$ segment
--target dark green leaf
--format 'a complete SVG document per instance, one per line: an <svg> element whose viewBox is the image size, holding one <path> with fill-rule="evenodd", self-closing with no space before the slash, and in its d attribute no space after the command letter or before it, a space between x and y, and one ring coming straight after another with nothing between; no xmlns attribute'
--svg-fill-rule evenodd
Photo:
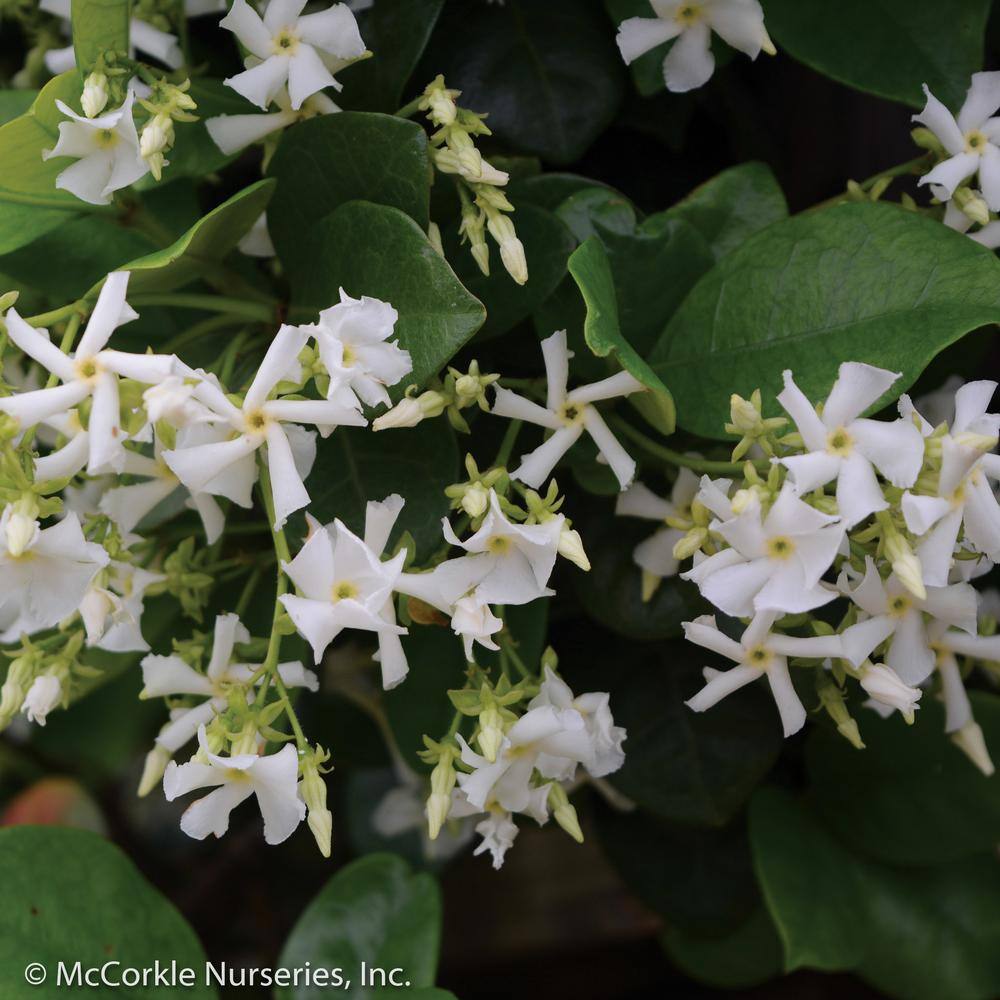
<svg viewBox="0 0 1000 1000"><path fill-rule="evenodd" d="M866 749L858 752L832 730L814 729L807 745L806 757L816 809L830 828L855 851L876 860L899 865L934 865L989 851L1000 839L1000 774L987 778L946 738L942 706L925 697L913 726L909 728L897 714L885 721L872 712L864 712L859 720ZM974 713L990 746L1000 747L1000 699L990 694L974 693ZM913 807L919 808L919 822L914 822Z"/></svg>
<svg viewBox="0 0 1000 1000"><path fill-rule="evenodd" d="M371 854L341 869L324 887L296 923L278 961L283 968L304 968L306 964L329 969L342 968L351 980L351 987L340 991L345 998L368 998L378 996L377 989L362 986L358 978L362 962L371 967L403 969L406 980L416 988L432 987L435 976L441 929L441 897L436 881L426 873L414 875L404 860L391 854ZM277 988L275 995L283 1000L320 1000L329 996L329 989L314 987Z"/></svg>
<svg viewBox="0 0 1000 1000"><path fill-rule="evenodd" d="M58 962L82 963L83 967L100 967L109 961L121 962L119 969L151 967L156 960L176 960L179 966L197 970L195 986L183 990L184 997L215 998L215 990L204 983L205 955L194 933L178 912L143 877L118 848L94 834L79 830L51 827L15 827L0 831L0 874L4 887L4 905L0 914L0 991L6 1000L35 1000L43 993L56 994L55 979ZM43 988L26 983L24 969L32 961L45 967L50 985ZM132 996L153 1000L164 992L153 985L129 989ZM113 996L114 990L93 989L92 994Z"/></svg>
<svg viewBox="0 0 1000 1000"><path fill-rule="evenodd" d="M353 201L341 207L303 236L283 259L289 271L297 305L321 310L339 300L338 291L342 286L352 296L368 295L391 302L399 313L398 342L410 352L415 370L405 382L420 384L439 371L482 325L485 315L482 304L468 293L413 220L394 207ZM399 396L403 384L394 389Z"/></svg>
<svg viewBox="0 0 1000 1000"><path fill-rule="evenodd" d="M800 0L764 0L766 24L778 47L817 70L845 84L915 106L923 105L922 84L926 83L938 98L958 109L972 73L982 69L984 32L991 5L990 0L950 0L945 8L938 0L881 0L874 5L863 0L841 0L837 4L805 3Z"/></svg>
<svg viewBox="0 0 1000 1000"><path fill-rule="evenodd" d="M626 235L633 233L636 226L636 209L625 196L609 188L589 186L570 195L558 206L557 213L580 243L599 233L598 224L604 232Z"/></svg>
<svg viewBox="0 0 1000 1000"><path fill-rule="evenodd" d="M599 188L612 189L600 181L569 173L547 172L531 177L517 180L513 179L508 187L510 198L516 205L530 203L554 212L572 196L584 190ZM624 200L624 196L618 196Z"/></svg>
<svg viewBox="0 0 1000 1000"><path fill-rule="evenodd" d="M280 257L291 268L304 235L347 201L360 200L393 207L409 215L424 232L429 224L429 191L431 175L425 131L416 123L386 115L358 112L347 112L313 118L294 127L283 139L269 166L269 174L279 182L269 216L269 228Z"/></svg>
<svg viewBox="0 0 1000 1000"><path fill-rule="evenodd" d="M649 357L651 366L675 395L681 427L706 437L723 437L732 392L747 396L760 386L768 413L774 415L784 369L792 368L799 386L811 399L823 399L836 377L839 364L850 359L903 372L890 394L893 398L912 384L933 356L963 335L1000 317L1000 264L994 254L935 221L888 204L847 204L774 223L724 258L692 290Z"/></svg>
<svg viewBox="0 0 1000 1000"><path fill-rule="evenodd" d="M100 56L106 52L125 54L129 53L130 0L72 0L71 10L72 36L77 65L83 75L89 73Z"/></svg>
<svg viewBox="0 0 1000 1000"><path fill-rule="evenodd" d="M32 90L0 90L0 124L5 124L9 121L27 112L38 95L38 91Z"/></svg>
<svg viewBox="0 0 1000 1000"><path fill-rule="evenodd" d="M445 9L438 34L444 43L432 53L431 66L444 74L448 85L462 91L461 105L489 115L488 124L499 139L557 165L576 161L612 120L622 97L625 70L608 19L598 0L510 0L504 5L460 3ZM454 44L457 37L474 43Z"/></svg>

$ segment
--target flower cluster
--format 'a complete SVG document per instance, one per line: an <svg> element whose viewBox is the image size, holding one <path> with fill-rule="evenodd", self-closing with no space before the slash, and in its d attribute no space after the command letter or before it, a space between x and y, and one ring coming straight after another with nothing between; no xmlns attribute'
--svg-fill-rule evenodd
<svg viewBox="0 0 1000 1000"><path fill-rule="evenodd" d="M1000 507L990 482L1000 479L1000 458L995 453L1000 417L987 411L997 383L977 381L957 389L948 419L932 425L904 394L896 420L874 420L861 416L885 398L899 375L861 363L844 363L823 405L815 408L787 371L778 399L790 419L761 417L759 404L733 396L731 429L744 437L737 449L762 458L745 463L741 480L700 477L683 470L667 500L638 483L620 498L618 513L660 522L663 526L634 551L650 595L661 578L681 573L726 618L721 625L707 614L685 625L686 638L736 663L730 670L705 669L706 686L687 703L696 711L705 711L745 684L767 678L787 736L801 729L807 716L803 701L817 700L851 741L861 743L846 702L853 679L876 708L898 711L910 722L925 688L930 688L945 701L947 732L986 774L994 770L962 681L973 665L1000 663L1000 638L992 633L996 623L981 613L981 596L970 581L987 573L1000 557Z"/></svg>

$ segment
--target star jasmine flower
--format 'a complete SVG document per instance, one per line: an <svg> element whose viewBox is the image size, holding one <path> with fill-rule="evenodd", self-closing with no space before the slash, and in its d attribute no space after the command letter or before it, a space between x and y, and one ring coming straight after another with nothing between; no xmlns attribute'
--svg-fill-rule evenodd
<svg viewBox="0 0 1000 1000"><path fill-rule="evenodd" d="M504 809L495 799L491 799L483 809L470 803L462 789L455 789L453 796L448 819L459 819L486 814L486 818L476 824L475 831L482 839L473 852L474 857L488 852L491 856L493 869L500 870L508 850L512 847L518 831L510 810ZM547 803L551 782L530 790L527 802L522 812L535 820L540 826L545 824L549 817Z"/></svg>
<svg viewBox="0 0 1000 1000"><path fill-rule="evenodd" d="M147 651L150 647L141 634L141 619L146 591L152 586L167 579L162 575L128 563L113 560L104 572L107 578L102 587L95 582L91 585L80 604L80 614L85 626L88 645L113 652Z"/></svg>
<svg viewBox="0 0 1000 1000"><path fill-rule="evenodd" d="M342 386L348 386L364 404L370 406L389 405L390 399L386 387L397 383L413 370L410 353L388 339L393 336L398 313L389 303L365 296L355 300L340 288L340 303L320 312L318 323L299 327L315 340L322 361L330 377L329 398L333 398Z"/></svg>
<svg viewBox="0 0 1000 1000"><path fill-rule="evenodd" d="M28 721L36 723L41 726L46 726L47 715L57 707L64 699L62 684L58 676L50 674L43 674L35 678L23 700L22 709Z"/></svg>
<svg viewBox="0 0 1000 1000"><path fill-rule="evenodd" d="M222 115L207 119L205 125L211 137L222 153L230 156L296 123L319 116L339 112L340 108L324 93L316 93L304 101L299 109L293 110L287 88L282 88L273 99L279 110L262 114Z"/></svg>
<svg viewBox="0 0 1000 1000"><path fill-rule="evenodd" d="M282 567L296 587L297 595L284 594L281 600L299 634L310 643L317 664L331 642L345 629L359 629L378 633L383 654L383 683L386 688L396 686L406 674L405 656L400 663L389 645L388 636L406 634L407 630L388 620L385 613L405 559L405 551L401 551L390 561L382 562L372 547L338 521L324 529L313 522L310 536L294 559ZM369 511L366 520L366 537L380 552L391 529L390 511Z"/></svg>
<svg viewBox="0 0 1000 1000"><path fill-rule="evenodd" d="M596 383L567 392L570 353L567 347L566 331L562 330L542 341L548 387L546 407L541 406L511 391L495 386L495 401L491 412L499 416L521 420L555 431L536 451L522 457L521 465L511 473L512 477L536 489L547 479L558 462L585 431L591 436L601 456L607 461L623 489L628 487L635 475L635 461L625 452L592 403L645 391L645 386L629 373L624 371Z"/></svg>
<svg viewBox="0 0 1000 1000"><path fill-rule="evenodd" d="M223 82L264 111L286 85L293 110L298 110L310 96L329 86L341 89L332 74L363 56L366 50L353 13L341 2L323 11L301 16L306 0L270 0L262 19L245 0L234 0L229 12L219 25L233 32L251 55L254 66Z"/></svg>
<svg viewBox="0 0 1000 1000"><path fill-rule="evenodd" d="M192 424L208 422L214 419L211 410L195 398L196 383L185 379L181 374L173 374L143 392L143 406L150 424L155 424L162 421L177 429L185 428Z"/></svg>
<svg viewBox="0 0 1000 1000"><path fill-rule="evenodd" d="M934 496L905 492L901 504L907 528L921 539L916 549L922 568L925 583L930 586L944 586L948 581L960 530L964 529L964 540L994 563L1000 559L1000 506L988 480L1000 480L1000 456L986 452L996 446L1000 415L986 412L997 384L991 381L977 381L962 386L955 395L955 415L949 433L941 438L941 466ZM905 398L900 405L904 412L912 411L912 404ZM915 418L926 428L926 422L916 414Z"/></svg>
<svg viewBox="0 0 1000 1000"><path fill-rule="evenodd" d="M90 475L123 469L126 458L120 421L118 378L128 378L148 385L160 382L172 373L176 359L166 355L124 353L105 346L116 328L139 317L125 301L130 272L114 272L107 277L85 330L74 352L68 356L50 341L47 331L30 327L12 307L6 314L8 336L14 344L60 380L63 385L26 392L0 399L0 411L16 418L24 428L66 413L89 397L91 401L87 442L89 450L87 470Z"/></svg>
<svg viewBox="0 0 1000 1000"><path fill-rule="evenodd" d="M509 520L503 512L496 491L490 489L489 509L478 531L463 542L458 538L447 518L442 521L443 535L449 544L464 549L471 557L467 560L452 560L441 566L440 583L450 601L455 601L476 586L479 600L492 604L523 604L554 593L546 587L555 564L564 516L558 515L543 523L532 525L518 525Z"/></svg>
<svg viewBox="0 0 1000 1000"><path fill-rule="evenodd" d="M705 668L706 685L686 703L693 711L702 712L712 707L730 694L766 675L787 738L801 729L807 716L792 683L787 662L787 656L823 659L827 657L841 658L845 656L839 635L799 638L771 632L772 627L778 615L776 611L760 611L755 615L737 643L718 629L714 616L705 615L683 625L686 639L736 662L737 666L726 671Z"/></svg>
<svg viewBox="0 0 1000 1000"><path fill-rule="evenodd" d="M216 616L210 660L204 673L199 672L177 655L147 655L141 662L144 685L140 698L183 696L203 697L208 699L192 707L177 710L156 738L156 745L173 754L195 736L200 726L206 725L227 707L227 697L232 689L247 684L258 670L258 665L233 662L235 644L248 642L251 636L234 613ZM319 687L318 677L296 660L278 664L278 674L286 687L317 691Z"/></svg>
<svg viewBox="0 0 1000 1000"><path fill-rule="evenodd" d="M823 605L837 597L835 590L820 585L820 579L830 567L844 537L844 526L838 518L824 514L798 499L790 482L786 482L765 516L757 494L751 493L744 509L726 521L713 520L709 530L722 536L731 547L705 559L680 576L696 583L704 597L726 614L736 617L751 617L755 611L805 612Z"/></svg>
<svg viewBox="0 0 1000 1000"><path fill-rule="evenodd" d="M473 769L472 773L459 773L457 780L468 802L479 810L485 810L494 802L508 812L525 812L532 800L532 776L536 768L543 777L552 777L543 768L563 773L569 763L594 763L594 748L583 718L576 710L559 710L547 705L531 709L517 720L505 734L495 761L491 762L472 751L460 734L456 736L462 748L461 760Z"/></svg>
<svg viewBox="0 0 1000 1000"><path fill-rule="evenodd" d="M918 688L907 685L893 669L882 664L868 664L863 670L860 680L861 686L874 702L891 710L898 710L908 724L912 724L921 694Z"/></svg>
<svg viewBox="0 0 1000 1000"><path fill-rule="evenodd" d="M914 484L923 464L924 446L921 434L912 423L901 418L891 422L862 419L860 415L880 398L901 375L854 361L840 365L839 373L820 415L794 382L791 371L784 371L784 389L777 398L795 422L807 450L805 454L782 459L799 495L806 494L836 479L838 509L845 527L850 528L874 512L889 506L875 475L876 468L894 486L905 489Z"/></svg>
<svg viewBox="0 0 1000 1000"><path fill-rule="evenodd" d="M254 453L265 444L273 492L276 531L281 528L290 515L308 504L310 499L303 482L315 457L314 435L290 424L313 423L325 438L339 425L364 426L366 421L359 412L336 401L269 398L291 367L295 366L307 335L295 327L282 326L271 344L239 408L232 403L216 382L204 377L196 387L195 394L230 430L230 439L165 451L162 458L177 477L193 494L207 493L224 496L243 507L251 507L251 491L258 474Z"/></svg>
<svg viewBox="0 0 1000 1000"><path fill-rule="evenodd" d="M215 788L211 793L188 806L181 819L181 830L194 839L203 840L211 833L220 838L228 830L230 814L235 807L254 794L264 820L264 837L266 844L277 845L287 839L305 817L306 808L298 793L298 761L295 747L287 744L277 753L266 756L251 753L225 757L211 753L206 739L205 726L198 729L200 752L186 764L178 765L172 761L167 765L163 780L165 797L169 802L196 789Z"/></svg>
<svg viewBox="0 0 1000 1000"><path fill-rule="evenodd" d="M623 21L619 27L617 43L627 65L663 43L676 39L664 61L663 72L667 88L674 92L685 92L703 86L714 73L715 61L711 49L711 32L715 31L727 44L755 59L762 50L773 56L776 50L764 26L763 10L757 0L649 0L656 18L634 17Z"/></svg>
<svg viewBox="0 0 1000 1000"><path fill-rule="evenodd" d="M451 627L455 634L462 639L466 660L474 663L473 647L476 642L491 651L497 651L501 648L493 641L492 636L502 630L504 622L493 613L488 603L483 600L476 591L456 601L451 619Z"/></svg>
<svg viewBox="0 0 1000 1000"><path fill-rule="evenodd" d="M674 548L685 536L685 532L669 526L666 522L671 518L689 519L691 512L691 506L699 490L700 480L694 473L682 467L672 488L669 500L660 497L642 483L635 483L618 496L614 513L619 516L634 517L659 522L663 525L652 535L637 545L633 551L633 560L644 573L643 590L651 595L662 578L674 576L678 573L680 564L674 553Z"/></svg>
<svg viewBox="0 0 1000 1000"><path fill-rule="evenodd" d="M846 587L846 577L842 577L841 589L869 617L846 631L843 637L845 650L852 662L859 662L886 639L891 640L885 658L886 665L907 685L921 684L934 670L935 656L929 644L925 615L974 635L977 624L977 593L967 582L941 587L927 587L925 599L915 597L894 574L883 582L873 559L868 555L864 577L853 590Z"/></svg>
<svg viewBox="0 0 1000 1000"><path fill-rule="evenodd" d="M121 107L94 118L79 115L58 99L55 106L70 120L59 123L59 138L54 148L41 152L44 160L56 157L73 157L78 161L56 176L55 187L68 191L83 201L97 205L111 204L113 192L131 185L149 172L149 167L140 154L140 145L132 114L134 94L129 90Z"/></svg>
<svg viewBox="0 0 1000 1000"><path fill-rule="evenodd" d="M585 731L591 742L592 755L584 765L592 777L604 777L620 769L626 759L622 744L626 738L626 729L615 726L609 703L611 698L606 692L593 692L576 696L564 681L546 665L544 672L544 679L538 694L529 704L529 710L549 705L560 711L573 710L579 713L584 722ZM550 761L544 754L539 757L539 770L548 777L554 777L560 780L573 780L577 762L555 759Z"/></svg>
<svg viewBox="0 0 1000 1000"><path fill-rule="evenodd" d="M943 145L949 156L920 179L919 183L941 186L949 199L962 182L977 174L981 191L991 211L1000 211L1000 149L997 144L1000 139L1000 118L994 116L1000 105L1000 72L981 72L974 74L964 103L956 119L924 85L927 100L923 111L912 119L928 127Z"/></svg>
<svg viewBox="0 0 1000 1000"><path fill-rule="evenodd" d="M28 540L11 549L7 528L12 515L9 505L0 517L0 576L4 581L4 591L0 598L0 617L18 619L18 632L32 632L54 626L77 610L95 576L110 560L103 546L85 540L77 515L71 513L50 527L39 529L37 523Z"/></svg>
<svg viewBox="0 0 1000 1000"><path fill-rule="evenodd" d="M237 249L242 253L247 256L265 259L275 257L277 252L269 234L266 212L262 212L248 232L242 237L237 245Z"/></svg>

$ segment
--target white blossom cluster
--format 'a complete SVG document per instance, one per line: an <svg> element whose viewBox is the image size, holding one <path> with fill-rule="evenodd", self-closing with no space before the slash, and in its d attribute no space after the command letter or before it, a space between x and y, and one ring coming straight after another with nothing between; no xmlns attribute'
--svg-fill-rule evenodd
<svg viewBox="0 0 1000 1000"><path fill-rule="evenodd" d="M678 574L682 560L693 556L692 566L682 573L733 625L706 615L684 625L687 638L737 664L726 671L705 667L705 686L687 704L700 713L759 677L767 679L787 737L805 725L807 703L819 698L847 737L861 743L844 701L850 679L856 680L875 708L898 711L910 722L925 688L944 699L947 732L986 774L994 770L962 681L973 663L1000 665L1000 639L990 614L980 614L981 596L970 581L989 572L1000 557L1000 508L992 484L1000 478L1000 456L995 454L1000 416L987 411L997 383L982 380L963 385L954 395L950 418L932 426L904 394L896 420L874 420L861 416L888 393L899 374L854 362L844 364L823 405L814 408L787 371L779 400L795 428L777 437L784 419L762 420L758 401L733 398L731 430L743 436L738 450L771 458L748 463L742 482L681 473L668 500L638 483L620 498L618 514L662 522L662 528L636 548L634 558L646 577L647 598L661 578ZM790 663L810 670L791 671Z"/></svg>

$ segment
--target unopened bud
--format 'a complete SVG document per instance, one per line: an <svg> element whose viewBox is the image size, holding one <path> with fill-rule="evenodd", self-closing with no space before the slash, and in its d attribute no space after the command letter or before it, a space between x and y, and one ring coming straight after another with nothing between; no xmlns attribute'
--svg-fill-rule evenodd
<svg viewBox="0 0 1000 1000"><path fill-rule="evenodd" d="M479 716L479 733L477 741L483 756L491 763L495 761L503 742L504 734L501 716L495 704L489 704Z"/></svg>
<svg viewBox="0 0 1000 1000"><path fill-rule="evenodd" d="M4 533L4 539L9 555L17 559L33 544L39 533L38 523L36 519L38 510L33 501L18 501L7 510L3 519Z"/></svg>
<svg viewBox="0 0 1000 1000"><path fill-rule="evenodd" d="M138 797L142 798L149 794L160 783L166 768L172 757L172 753L165 748L155 744L153 748L147 753L137 793Z"/></svg>
<svg viewBox="0 0 1000 1000"><path fill-rule="evenodd" d="M708 530L704 527L698 526L691 529L673 547L673 557L679 561L683 561L691 557L701 549L708 537Z"/></svg>
<svg viewBox="0 0 1000 1000"><path fill-rule="evenodd" d="M461 499L461 508L474 520L482 516L486 511L489 505L489 491L480 483L474 483L467 488Z"/></svg>
<svg viewBox="0 0 1000 1000"><path fill-rule="evenodd" d="M330 858L332 849L332 814L327 807L327 791L325 782L319 773L318 760L321 755L317 747L317 755L303 760L301 789L302 797L308 809L307 822L323 858Z"/></svg>
<svg viewBox="0 0 1000 1000"><path fill-rule="evenodd" d="M981 226L985 226L991 221L990 210L986 201L977 193L966 187L955 192L954 199L964 214L973 222Z"/></svg>
<svg viewBox="0 0 1000 1000"><path fill-rule="evenodd" d="M995 768L987 747L982 729L974 720L970 719L959 730L949 735L952 741L985 776L989 777L994 774Z"/></svg>
<svg viewBox="0 0 1000 1000"><path fill-rule="evenodd" d="M451 754L445 753L439 759L431 775L431 792L426 805L429 838L433 841L437 838L450 810L452 793L457 777L454 768L454 760Z"/></svg>
<svg viewBox="0 0 1000 1000"><path fill-rule="evenodd" d="M911 131L911 139L918 147L939 155L944 155L945 151L943 145L934 133L929 129L925 127L917 127Z"/></svg>
<svg viewBox="0 0 1000 1000"><path fill-rule="evenodd" d="M93 118L100 114L107 104L109 97L108 80L105 74L101 72L92 72L87 77L84 83L81 99L82 108L86 117Z"/></svg>
<svg viewBox="0 0 1000 1000"><path fill-rule="evenodd" d="M552 785L548 798L548 803L553 812L553 816L560 827L579 843L583 842L584 838L575 809L569 801L566 791L562 786L556 783Z"/></svg>
<svg viewBox="0 0 1000 1000"><path fill-rule="evenodd" d="M743 434L752 434L759 431L761 423L761 414L758 408L750 401L734 393L730 397L731 422L738 431Z"/></svg>
<svg viewBox="0 0 1000 1000"><path fill-rule="evenodd" d="M892 669L884 665L878 664L868 666L860 678L861 687L876 701L899 711L908 724L912 725L917 704L921 696L921 690L906 685Z"/></svg>
<svg viewBox="0 0 1000 1000"><path fill-rule="evenodd" d="M59 677L52 674L44 674L35 678L25 696L22 705L22 709L29 722L34 722L41 726L45 726L47 716L61 701L63 697L62 685Z"/></svg>
<svg viewBox="0 0 1000 1000"><path fill-rule="evenodd" d="M647 603L653 598L663 579L663 577L644 569L641 572L641 599L643 603Z"/></svg>
<svg viewBox="0 0 1000 1000"><path fill-rule="evenodd" d="M560 533L557 548L558 553L572 562L585 572L591 570L591 564L584 548L581 536L578 531L570 528L564 523Z"/></svg>
<svg viewBox="0 0 1000 1000"><path fill-rule="evenodd" d="M415 426L426 418L440 415L448 403L447 397L434 390L429 390L418 397L406 396L394 407L376 419L372 425L374 431L400 427L410 427Z"/></svg>

